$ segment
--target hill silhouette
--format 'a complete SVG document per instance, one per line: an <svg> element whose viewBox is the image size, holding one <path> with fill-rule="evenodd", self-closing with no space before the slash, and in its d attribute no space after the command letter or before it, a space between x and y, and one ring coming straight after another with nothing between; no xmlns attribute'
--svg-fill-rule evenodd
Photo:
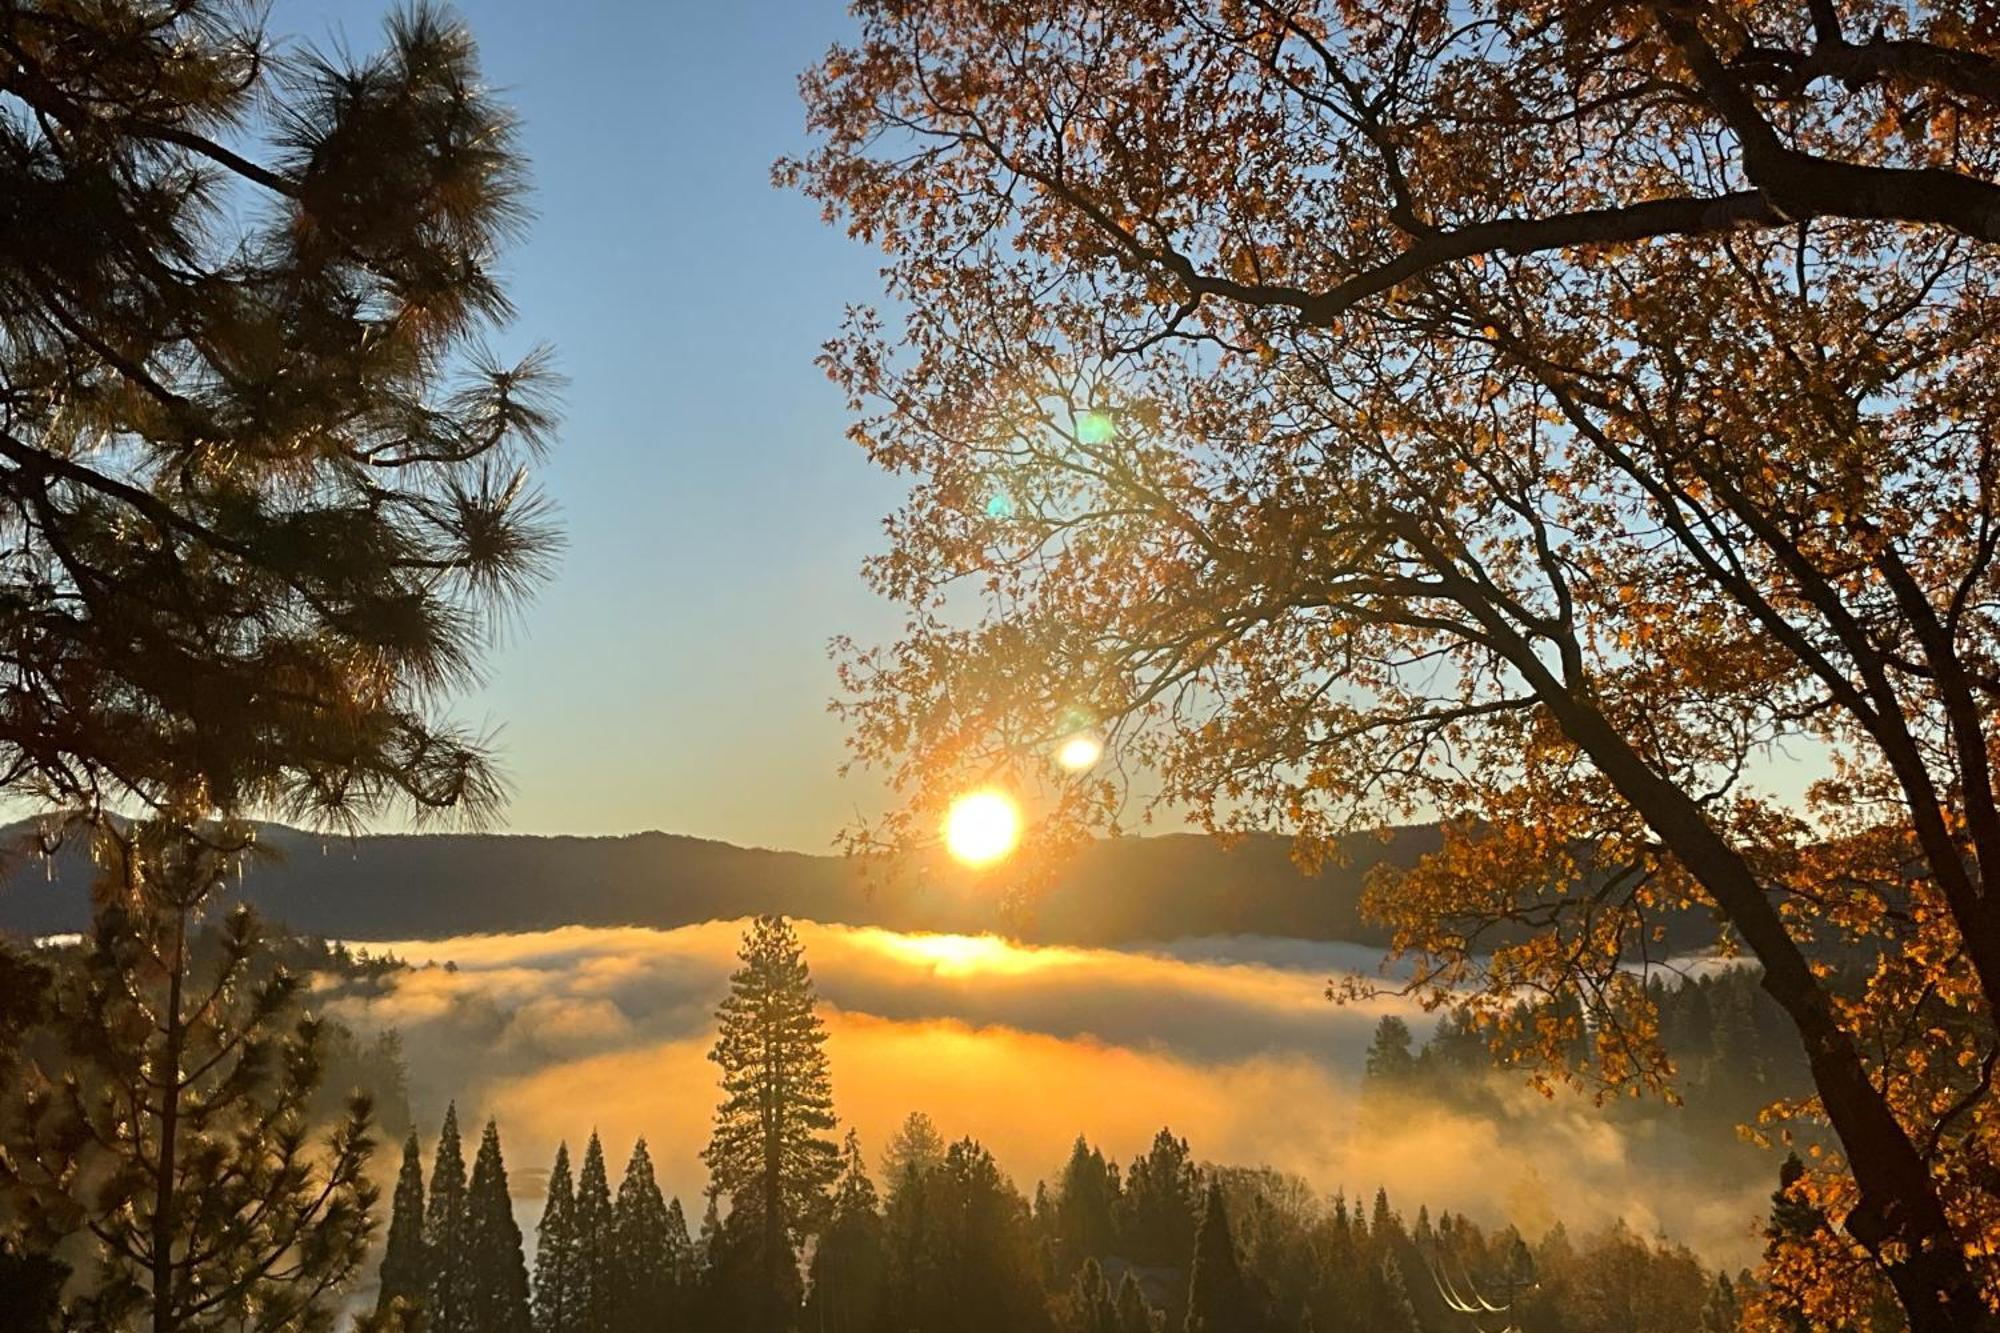
<svg viewBox="0 0 2000 1333"><path fill-rule="evenodd" d="M1381 861L1407 865L1439 843L1436 825L1417 825L1349 842L1343 858L1310 877L1299 872L1282 837L1253 836L1228 849L1204 836L1184 834L1102 840L1085 848L1043 892L1015 903L993 882L946 870L871 879L846 857L759 849L658 832L602 837L499 834L418 834L324 837L281 826L266 826L259 843L272 856L247 874L242 894L268 917L296 931L357 940L536 930L571 924L671 927L771 911L831 923L959 933L1002 931L1032 942L1108 946L1202 936L1258 935L1383 946L1387 934L1360 916L1359 899L1366 874ZM92 867L83 851L70 847L46 864L31 859L0 879L0 930L37 936L85 929ZM1704 919L1676 926L1687 948L1701 947L1713 934Z"/></svg>

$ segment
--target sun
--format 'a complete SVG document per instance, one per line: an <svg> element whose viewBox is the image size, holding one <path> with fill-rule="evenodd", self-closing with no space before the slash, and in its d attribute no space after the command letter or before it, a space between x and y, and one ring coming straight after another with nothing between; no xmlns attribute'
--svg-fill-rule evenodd
<svg viewBox="0 0 2000 1333"><path fill-rule="evenodd" d="M996 790L985 789L960 796L951 804L944 823L944 840L947 849L954 858L969 866L982 867L1001 860L1013 850L1019 839L1022 821L1019 807L1009 796Z"/></svg>

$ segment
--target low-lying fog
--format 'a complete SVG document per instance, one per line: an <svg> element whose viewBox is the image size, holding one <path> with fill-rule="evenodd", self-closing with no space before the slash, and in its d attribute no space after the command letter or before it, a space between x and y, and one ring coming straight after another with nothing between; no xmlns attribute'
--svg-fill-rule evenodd
<svg viewBox="0 0 2000 1333"><path fill-rule="evenodd" d="M1642 1234L1662 1232L1731 1267L1750 1260L1772 1180L1738 1171L1689 1171L1690 1146L1668 1117L1618 1128L1581 1097L1552 1102L1510 1081L1503 1114L1486 1116L1361 1096L1361 1061L1380 1014L1403 1011L1421 1037L1431 1020L1396 1000L1340 1008L1322 998L1327 977L1376 967L1378 956L1362 947L1251 939L1186 941L1142 951L1020 946L1001 940L798 923L827 1021L837 1112L860 1133L871 1162L907 1111L925 1110L950 1138L970 1134L989 1146L1025 1194L1055 1174L1079 1131L1123 1164L1167 1124L1204 1160L1279 1168L1354 1198L1384 1186L1409 1217L1420 1202L1538 1233L1556 1220L1587 1231L1621 1217ZM470 1135L488 1114L499 1118L515 1190L530 1212L559 1138L577 1153L593 1128L603 1135L614 1184L635 1136L647 1136L665 1189L680 1196L692 1224L701 1211L701 1151L716 1098L712 1011L725 992L743 922L714 922L673 930L577 927L527 934L371 943L414 964L381 999L338 1003L335 1015L362 1031L393 1024L404 1036L427 1154L445 1098L455 1096Z"/></svg>

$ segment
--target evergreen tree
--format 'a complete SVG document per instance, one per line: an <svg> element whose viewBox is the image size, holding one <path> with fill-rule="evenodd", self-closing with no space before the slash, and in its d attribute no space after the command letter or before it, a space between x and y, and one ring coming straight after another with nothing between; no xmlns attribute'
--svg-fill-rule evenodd
<svg viewBox="0 0 2000 1333"><path fill-rule="evenodd" d="M1383 1015L1375 1028L1366 1054L1365 1073L1371 1081L1394 1082L1407 1080L1415 1071L1416 1063L1413 1053L1413 1036L1407 1023L1396 1015Z"/></svg>
<svg viewBox="0 0 2000 1333"><path fill-rule="evenodd" d="M674 1232L678 1224L680 1246L686 1245L685 1223L667 1205L658 1186L644 1137L636 1141L613 1206L610 1316L614 1333L653 1333L673 1322L682 1255L678 1252Z"/></svg>
<svg viewBox="0 0 2000 1333"><path fill-rule="evenodd" d="M537 1333L575 1333L580 1326L579 1263L576 1232L576 1201L566 1143L560 1143L551 1169L543 1212L538 1224L533 1299L533 1321Z"/></svg>
<svg viewBox="0 0 2000 1333"><path fill-rule="evenodd" d="M533 491L515 473L549 433L544 359L503 367L477 353L487 326L509 308L493 263L518 218L523 182L509 112L486 95L470 35L422 4L392 18L381 54L293 54L265 33L266 7L234 0L92 3L14 0L2 7L0 183L8 242L0 251L0 382L4 389L4 502L12 562L0 642L18 722L0 731L0 788L45 808L137 807L243 816L258 805L329 823L358 822L402 797L422 809L492 810L499 793L488 752L440 704L478 674L478 614L537 582L549 548ZM238 1273L278 1271L241 1251L226 1257Z"/></svg>
<svg viewBox="0 0 2000 1333"><path fill-rule="evenodd" d="M930 1117L921 1111L911 1111L891 1136L884 1152L883 1167L885 1185L892 1194L910 1173L931 1169L943 1163L947 1147Z"/></svg>
<svg viewBox="0 0 2000 1333"><path fill-rule="evenodd" d="M1057 1278L1065 1277L1086 1257L1110 1255L1115 1244L1115 1218L1121 1192L1117 1169L1079 1135L1064 1169L1055 1203L1055 1234L1059 1253Z"/></svg>
<svg viewBox="0 0 2000 1333"><path fill-rule="evenodd" d="M435 1154L425 1213L425 1247L429 1262L424 1305L428 1333L483 1333L476 1323L472 1300L472 1258L469 1242L468 1185L454 1103L448 1105Z"/></svg>
<svg viewBox="0 0 2000 1333"><path fill-rule="evenodd" d="M604 1156L599 1136L593 1130L577 1180L575 1216L576 1302L578 1333L613 1333L615 1244L613 1211Z"/></svg>
<svg viewBox="0 0 2000 1333"><path fill-rule="evenodd" d="M1251 1315L1250 1296L1229 1227L1223 1195L1219 1183L1209 1183L1194 1244L1185 1327L1188 1333L1247 1333L1256 1327Z"/></svg>
<svg viewBox="0 0 2000 1333"><path fill-rule="evenodd" d="M875 1188L867 1173L856 1132L850 1130L843 1145L843 1172L835 1189L828 1223L816 1246L809 1279L805 1326L817 1333L869 1333L879 1326L884 1305L887 1270L884 1224Z"/></svg>
<svg viewBox="0 0 2000 1333"><path fill-rule="evenodd" d="M528 1276L522 1249L522 1236L514 1217L496 1121L488 1120L473 1168L467 1198L468 1307L471 1327L479 1333L529 1333L531 1326Z"/></svg>
<svg viewBox="0 0 2000 1333"><path fill-rule="evenodd" d="M378 1314L387 1315L399 1299L407 1306L420 1306L427 1289L430 1267L424 1239L425 1209L420 1146L414 1129L407 1138L395 1192L384 1254L379 1271L380 1289L377 1305Z"/></svg>
<svg viewBox="0 0 2000 1333"><path fill-rule="evenodd" d="M762 916L748 930L739 955L742 965L731 977L731 992L718 1009L719 1036L709 1057L721 1067L723 1095L705 1157L714 1187L731 1198L731 1226L754 1237L760 1299L750 1325L758 1330L782 1328L792 1316L783 1294L796 1284L796 1246L819 1215L840 1164L838 1149L826 1135L834 1125L824 1028L815 1011L815 993L797 936L783 916Z"/></svg>
<svg viewBox="0 0 2000 1333"><path fill-rule="evenodd" d="M680 1200L676 1196L667 1203L667 1235L670 1263L677 1292L683 1306L688 1293L698 1279L700 1264L696 1245L691 1239Z"/></svg>
<svg viewBox="0 0 2000 1333"><path fill-rule="evenodd" d="M308 1108L322 1079L323 1026L303 1010L301 977L273 961L253 913L238 907L214 931L199 932L201 918L221 877L249 841L245 829L152 823L96 830L99 865L92 938L46 996L46 1027L27 1045L1 1093L12 1104L0 1109L0 1214L23 1252L12 1279L34 1283L50 1271L40 1260L65 1244L92 1276L62 1316L67 1329L267 1333L331 1319L335 1295L366 1260L377 1192L367 1176L373 1148L371 1106L365 1095L351 1098L323 1138L309 1132Z"/></svg>
<svg viewBox="0 0 2000 1333"><path fill-rule="evenodd" d="M1175 1138L1170 1129L1160 1129L1146 1154L1134 1161L1126 1177L1121 1224L1121 1243L1131 1259L1146 1265L1184 1266L1189 1260L1202 1201L1200 1174L1191 1160L1186 1140Z"/></svg>

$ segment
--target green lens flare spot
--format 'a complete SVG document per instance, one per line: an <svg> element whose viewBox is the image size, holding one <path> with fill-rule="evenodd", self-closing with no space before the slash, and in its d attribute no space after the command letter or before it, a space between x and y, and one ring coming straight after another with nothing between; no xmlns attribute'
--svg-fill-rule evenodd
<svg viewBox="0 0 2000 1333"><path fill-rule="evenodd" d="M1115 426L1110 413L1099 410L1090 410L1078 415L1076 427L1076 434L1079 441L1087 445L1096 445L1109 442L1115 434Z"/></svg>
<svg viewBox="0 0 2000 1333"><path fill-rule="evenodd" d="M996 491L986 502L984 512L989 519L1004 520L1010 519L1016 514L1016 507L1013 498L1003 491Z"/></svg>

